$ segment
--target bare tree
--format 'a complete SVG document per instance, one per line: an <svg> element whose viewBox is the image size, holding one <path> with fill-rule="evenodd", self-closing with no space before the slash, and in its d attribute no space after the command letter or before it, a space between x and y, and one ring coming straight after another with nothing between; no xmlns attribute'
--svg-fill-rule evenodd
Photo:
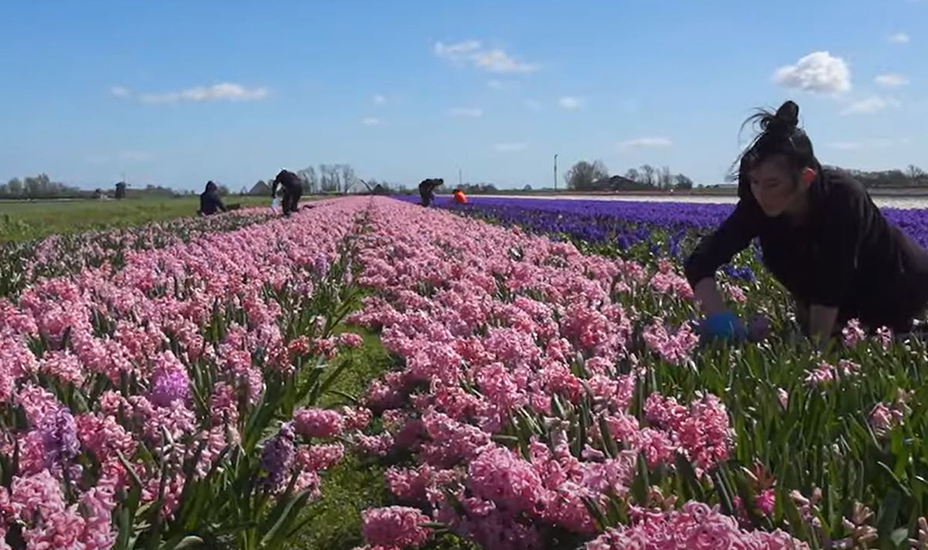
<svg viewBox="0 0 928 550"><path fill-rule="evenodd" d="M564 176L569 189L580 191L591 190L595 188L595 183L609 177L609 170L601 160L597 160L592 163L585 161L578 162L572 166Z"/></svg>
<svg viewBox="0 0 928 550"><path fill-rule="evenodd" d="M642 178L641 182L646 184L650 186L656 186L656 180L655 176L656 172L655 168L648 164L643 164L640 169L642 174Z"/></svg>
<svg viewBox="0 0 928 550"><path fill-rule="evenodd" d="M337 191L338 185L337 175L335 171L335 167L333 165L321 164L319 166L321 191L326 192Z"/></svg>
<svg viewBox="0 0 928 550"><path fill-rule="evenodd" d="M664 166L661 170L660 177L660 187L664 189L669 189L673 187L673 177L670 170L668 166Z"/></svg>
<svg viewBox="0 0 928 550"><path fill-rule="evenodd" d="M341 164L340 168L342 183L344 187L343 192L348 193L352 185L355 181L355 173L353 169L350 164Z"/></svg>
<svg viewBox="0 0 928 550"><path fill-rule="evenodd" d="M630 180L635 182L639 182L641 178L640 174L637 169L632 168L626 172L625 177Z"/></svg>
<svg viewBox="0 0 928 550"><path fill-rule="evenodd" d="M297 172L298 176L301 176L303 191L310 194L315 193L318 187L318 183L314 167L311 165Z"/></svg>
<svg viewBox="0 0 928 550"><path fill-rule="evenodd" d="M906 171L907 175L913 184L918 184L928 176L925 171L917 166L913 165L909 165Z"/></svg>

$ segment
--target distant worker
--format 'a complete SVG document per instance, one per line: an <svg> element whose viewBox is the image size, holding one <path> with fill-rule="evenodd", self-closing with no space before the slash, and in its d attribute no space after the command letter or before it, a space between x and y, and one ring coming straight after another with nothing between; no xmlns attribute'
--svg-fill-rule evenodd
<svg viewBox="0 0 928 550"><path fill-rule="evenodd" d="M436 179L427 179L422 181L419 185L419 189L421 200L421 204L426 207L430 206L431 202L435 200L434 190L435 188L443 185L443 179L438 178Z"/></svg>
<svg viewBox="0 0 928 550"><path fill-rule="evenodd" d="M207 216L215 214L220 211L225 212L228 210L220 198L217 185L212 181L208 181L204 192L200 194L200 207L197 213L202 216Z"/></svg>
<svg viewBox="0 0 928 550"><path fill-rule="evenodd" d="M453 192L453 199L455 203L460 204L467 204L467 199L465 195L461 189L457 188Z"/></svg>
<svg viewBox="0 0 928 550"><path fill-rule="evenodd" d="M685 273L707 317L702 326L704 334L725 339L744 336L744 329L740 322L728 311L714 277L717 270L758 236L765 266L795 299L797 319L804 333L820 343L836 335L847 322L856 318L870 332L885 326L897 333L911 332L914 318L922 313L928 301L928 253L896 227L890 225L861 184L840 171L822 167L813 152L812 144L805 132L797 127L799 107L789 100L774 113L762 112L751 119L759 121L762 132L740 158L738 193L740 200L732 213L713 234L703 239L685 263Z"/></svg>
<svg viewBox="0 0 928 550"><path fill-rule="evenodd" d="M302 193L302 181L298 175L283 168L273 181L272 188L272 197L276 197L278 185L280 185L283 192L282 205L283 213L288 216L293 212L297 212L297 206Z"/></svg>

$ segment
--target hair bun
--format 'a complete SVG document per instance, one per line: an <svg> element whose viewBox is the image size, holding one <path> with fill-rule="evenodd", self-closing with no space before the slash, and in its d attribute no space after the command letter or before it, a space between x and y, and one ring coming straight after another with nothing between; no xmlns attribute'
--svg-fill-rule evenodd
<svg viewBox="0 0 928 550"><path fill-rule="evenodd" d="M791 132L799 125L799 107L794 101L785 101L777 111L774 117L770 122L768 126L774 126L770 129L779 129L787 132Z"/></svg>

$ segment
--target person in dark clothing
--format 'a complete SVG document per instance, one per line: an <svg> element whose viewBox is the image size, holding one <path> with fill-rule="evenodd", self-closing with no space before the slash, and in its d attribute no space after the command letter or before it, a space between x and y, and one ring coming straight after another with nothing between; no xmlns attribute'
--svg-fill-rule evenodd
<svg viewBox="0 0 928 550"><path fill-rule="evenodd" d="M823 169L815 157L810 139L798 126L798 105L788 100L776 113L762 112L751 119L759 122L762 132L741 157L738 173L738 203L734 211L713 234L703 239L684 264L685 274L706 315L701 327L706 334L727 339L741 337L745 332L742 324L727 310L715 281L715 272L755 238L759 238L764 264L795 299L798 320L805 334L818 342L837 334L847 321L857 318L868 331L885 326L900 334L911 331L913 320L928 305L928 253L895 227L890 225L859 182L839 170Z"/></svg>
<svg viewBox="0 0 928 550"><path fill-rule="evenodd" d="M226 212L227 208L223 203L219 195L217 185L210 180L206 185L204 192L200 194L200 207L197 214L205 216L216 214L218 211Z"/></svg>
<svg viewBox="0 0 928 550"><path fill-rule="evenodd" d="M302 181L298 175L283 168L272 183L272 197L276 197L278 185L282 188L283 193L282 202L282 208L285 215L289 216L292 212L296 212L298 203L302 194Z"/></svg>
<svg viewBox="0 0 928 550"><path fill-rule="evenodd" d="M436 179L427 179L422 181L419 185L419 189L422 206L428 207L435 198L434 193L435 188L443 185L443 179L440 178Z"/></svg>

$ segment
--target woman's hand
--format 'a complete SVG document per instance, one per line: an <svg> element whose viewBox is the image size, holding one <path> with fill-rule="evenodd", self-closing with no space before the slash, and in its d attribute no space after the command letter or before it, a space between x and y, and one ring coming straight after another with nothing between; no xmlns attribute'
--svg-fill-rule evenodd
<svg viewBox="0 0 928 550"><path fill-rule="evenodd" d="M709 315L699 324L699 331L703 339L714 340L722 340L727 342L736 341L741 341L747 338L748 333L741 321L732 313L728 311L724 311L719 313Z"/></svg>

